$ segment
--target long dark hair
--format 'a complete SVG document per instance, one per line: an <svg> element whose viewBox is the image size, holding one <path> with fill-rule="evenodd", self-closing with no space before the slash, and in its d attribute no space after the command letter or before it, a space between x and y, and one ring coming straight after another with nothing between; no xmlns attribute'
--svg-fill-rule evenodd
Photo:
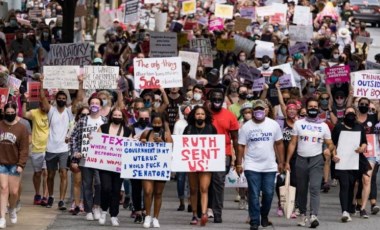
<svg viewBox="0 0 380 230"><path fill-rule="evenodd" d="M188 116L187 121L189 125L194 126L195 126L196 123L195 114L198 109L203 109L205 113L206 117L205 118L205 123L208 124L212 124L212 117L210 113L206 107L198 105L196 105L191 111Z"/></svg>
<svg viewBox="0 0 380 230"><path fill-rule="evenodd" d="M123 121L122 121L121 125L125 127L127 124L126 119L127 121L126 117L121 108L117 107L116 107L112 109L108 116L108 122L106 123L111 124L112 122L112 117L114 112L116 111L120 111L122 114Z"/></svg>

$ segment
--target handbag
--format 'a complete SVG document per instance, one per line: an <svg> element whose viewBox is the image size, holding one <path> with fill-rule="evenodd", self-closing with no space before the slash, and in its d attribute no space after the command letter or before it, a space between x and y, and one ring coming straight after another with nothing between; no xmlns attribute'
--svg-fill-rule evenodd
<svg viewBox="0 0 380 230"><path fill-rule="evenodd" d="M285 184L279 188L280 194L280 199L281 207L283 208L285 216L288 219L290 219L292 213L295 205L296 188L292 186L290 186L290 172L286 170Z"/></svg>

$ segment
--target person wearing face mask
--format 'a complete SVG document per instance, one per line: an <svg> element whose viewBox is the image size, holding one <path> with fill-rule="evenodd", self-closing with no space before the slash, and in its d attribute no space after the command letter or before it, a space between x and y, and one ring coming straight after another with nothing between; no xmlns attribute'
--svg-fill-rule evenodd
<svg viewBox="0 0 380 230"><path fill-rule="evenodd" d="M282 172L284 164L284 152L283 137L281 129L278 123L265 115L265 110L267 106L263 100L258 100L253 103L253 118L242 126L239 131L238 150L236 165L236 170L238 174L242 174L242 157L244 156L244 173L247 179L248 185L248 202L251 230L258 230L260 225L264 228L272 225L268 218L268 215L270 210L274 192L274 187L276 172ZM262 199L260 205L260 193L262 193Z"/></svg>
<svg viewBox="0 0 380 230"><path fill-rule="evenodd" d="M322 151L322 146L324 142L327 145L332 155L336 155L335 147L331 139L331 133L329 128L326 123L322 122L318 117L319 109L319 101L313 98L309 98L306 103L307 117L301 120L297 120L294 124L292 137L288 146L285 167L286 170L290 170L290 162L297 146L297 160L295 166L297 170L296 175L297 193L298 199L297 199L300 212L298 226L305 226L309 222L311 228L316 228L319 224L318 216L320 199L320 185L323 176L324 162ZM307 216L307 199L309 190L310 188L310 222Z"/></svg>
<svg viewBox="0 0 380 230"><path fill-rule="evenodd" d="M194 86L192 90L193 97L192 98L190 101L191 105L203 105L205 103L203 99L204 91L204 87L201 85L198 84Z"/></svg>
<svg viewBox="0 0 380 230"><path fill-rule="evenodd" d="M239 98L237 102L229 106L229 111L231 111L235 116L238 120L238 121L242 121L243 119L243 117L241 113L240 112L242 105L246 103L247 101L248 90L247 86L243 85L242 85L237 88L238 97Z"/></svg>
<svg viewBox="0 0 380 230"><path fill-rule="evenodd" d="M31 42L27 39L24 38L24 31L20 30L17 30L16 35L16 39L11 42L10 45L9 49L10 59L15 62L17 62L17 58L18 58L20 53L24 54L23 55L23 58L26 58L31 57L31 56L33 52L33 46ZM24 59L20 62L18 63L22 63Z"/></svg>
<svg viewBox="0 0 380 230"><path fill-rule="evenodd" d="M283 70L278 68L279 69L274 69L270 77L268 79L267 77L268 83L268 93L267 97L270 102L273 106L276 106L280 104L278 96L278 90L280 87L279 78L283 76L284 74Z"/></svg>
<svg viewBox="0 0 380 230"><path fill-rule="evenodd" d="M333 106L332 111L337 118L338 122L338 123L343 121L344 116L344 112L346 108L346 102L347 97L343 91L339 90L340 91L336 91L333 98L334 98L334 102Z"/></svg>
<svg viewBox="0 0 380 230"><path fill-rule="evenodd" d="M272 61L269 56L265 55L264 55L261 60L262 64L261 67L260 67L257 69L261 71L262 76L266 78L266 83L269 83L269 77L272 75L273 69L271 66L272 65Z"/></svg>
<svg viewBox="0 0 380 230"><path fill-rule="evenodd" d="M21 123L19 117L17 120L17 104L10 102L4 106L4 116L0 123L1 136L0 137L0 145L2 152L2 156L0 160L0 172L1 176L2 192L0 196L2 201L0 208L1 212L0 221L0 228L6 228L6 223L5 214L7 209L7 205L9 201L9 209L8 209L10 221L13 225L17 223L16 205L18 198L21 179L21 174L25 167L28 158L29 150L29 140L27 128ZM10 192L3 192L8 191Z"/></svg>
<svg viewBox="0 0 380 230"><path fill-rule="evenodd" d="M88 150L91 133L96 132L101 125L107 122L107 117L101 116L100 111L103 101L98 97L94 96L89 98L88 102L90 110L90 114L80 119L75 126L70 141L72 160L73 168L79 167L79 164L84 166ZM100 186L99 171L93 168L81 167L82 181L83 190L84 210L86 213L86 220L99 220L100 216Z"/></svg>
<svg viewBox="0 0 380 230"><path fill-rule="evenodd" d="M112 226L119 226L119 220L117 217L119 213L119 203L120 199L119 199L121 187L123 180L120 176L120 173L102 170L99 170L100 183L101 187L101 206L102 212L99 219L99 225L105 225L106 221L107 211L109 208L109 212ZM107 123L104 124L99 127L98 132L108 134L114 136L131 137L131 132L124 122L124 116L122 112L119 108L114 108L110 113L110 117Z"/></svg>
<svg viewBox="0 0 380 230"><path fill-rule="evenodd" d="M349 107L345 110L343 122L338 123L334 128L332 134L334 144L337 146L337 155L333 155L332 159L336 164L336 174L339 181L340 189L339 195L342 213L341 222L347 222L352 221L350 213L355 213L355 207L352 203L354 198L355 182L367 173L370 166L367 160L363 154L365 152L367 145L367 141L364 128L356 122L356 112L353 107ZM354 156L352 156L358 154L357 160L357 167L346 168L348 166L340 166L343 162L352 161ZM351 151L345 148L345 153L339 151L339 146L351 146ZM347 137L355 135L355 140ZM352 143L353 140L357 143Z"/></svg>
<svg viewBox="0 0 380 230"><path fill-rule="evenodd" d="M222 223L222 212L224 197L224 183L226 174L230 168L230 166L234 165L232 147L234 148L234 153L237 153L237 140L239 125L237 119L233 113L223 107L224 97L224 92L220 89L212 89L209 93L210 106L210 110L212 114L213 120L213 124L217 130L218 134L225 135L226 139L225 147L226 153L226 172L213 172L210 186L208 212L208 217L213 216L214 218L214 223Z"/></svg>
<svg viewBox="0 0 380 230"><path fill-rule="evenodd" d="M15 33L20 27L18 23L17 18L15 16L11 16L13 17L10 17L8 25L5 27L3 32L6 34L11 33Z"/></svg>
<svg viewBox="0 0 380 230"><path fill-rule="evenodd" d="M168 111L166 111L169 104L169 100L167 95L164 89L162 88L160 88L158 92L157 90L154 95L154 100L152 106L153 111L157 113L165 113Z"/></svg>
<svg viewBox="0 0 380 230"><path fill-rule="evenodd" d="M314 73L314 75L318 77L320 81L320 85L319 83L318 87L324 87L326 83L325 80L326 76L325 75L325 70L328 66L328 64L327 60L324 60L324 59L320 61L318 71L317 69Z"/></svg>
<svg viewBox="0 0 380 230"><path fill-rule="evenodd" d="M27 68L26 64L24 62L24 54L23 52L19 52L17 55L16 61L11 63L9 67L9 69L12 73L16 71L17 68L22 68L26 70Z"/></svg>
<svg viewBox="0 0 380 230"><path fill-rule="evenodd" d="M104 90L97 92L97 96L102 100L102 105L100 109L100 115L106 117L108 116L110 111L112 107L112 100L111 95L108 91Z"/></svg>
<svg viewBox="0 0 380 230"><path fill-rule="evenodd" d="M286 44L281 44L279 47L278 51L277 49L277 57L276 59L278 64L283 64L285 63L287 58L289 55L288 49Z"/></svg>

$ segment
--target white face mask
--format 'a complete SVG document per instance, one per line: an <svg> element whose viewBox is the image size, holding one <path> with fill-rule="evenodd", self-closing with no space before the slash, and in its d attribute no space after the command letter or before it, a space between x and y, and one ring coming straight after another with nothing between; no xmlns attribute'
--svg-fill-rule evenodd
<svg viewBox="0 0 380 230"><path fill-rule="evenodd" d="M201 100L201 94L197 93L195 93L193 97L195 101L197 101Z"/></svg>
<svg viewBox="0 0 380 230"><path fill-rule="evenodd" d="M161 104L160 102L154 102L154 106L153 104L154 108L159 108Z"/></svg>
<svg viewBox="0 0 380 230"><path fill-rule="evenodd" d="M336 36L335 38L334 36L330 38L330 41L333 43L337 42L336 41Z"/></svg>
<svg viewBox="0 0 380 230"><path fill-rule="evenodd" d="M340 58L339 57L339 54L333 54L333 58L336 59Z"/></svg>
<svg viewBox="0 0 380 230"><path fill-rule="evenodd" d="M268 69L270 66L270 64L268 63L263 63L262 66L264 69Z"/></svg>

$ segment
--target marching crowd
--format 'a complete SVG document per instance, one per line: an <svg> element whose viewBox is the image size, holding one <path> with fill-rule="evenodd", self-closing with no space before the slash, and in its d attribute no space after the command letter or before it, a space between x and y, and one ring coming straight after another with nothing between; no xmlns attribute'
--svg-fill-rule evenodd
<svg viewBox="0 0 380 230"><path fill-rule="evenodd" d="M105 41L94 50L91 65L120 67L117 89L84 90L84 74L78 76L79 90L45 90L43 68L52 45L62 43L62 8L56 1L29 1L25 7L39 7L44 10L44 18L57 17L56 21L28 20L28 10L11 10L0 24L0 88L10 89L9 95L1 95L0 148L0 228L7 227L6 212L12 225L17 223L17 212L20 207L20 189L23 171L28 161L33 166L34 204L52 208L58 205L59 210L66 210L67 189L71 183L70 212L74 215L84 212L88 221L97 220L100 225L105 225L109 214L112 226L119 226L119 204L132 209L131 217L145 228L158 228L161 205L165 200L165 181L120 178L120 173L85 167L87 149L85 144L91 140L91 133L98 132L115 136L128 137L144 142L173 142L172 135L206 135L221 134L225 136L225 172L175 172L179 204L178 211L185 210L187 198L191 224L205 226L212 218L214 223L223 223L222 216L226 175L231 170L246 178L248 188L237 188L238 209L247 209L249 214L248 222L251 230L272 225L269 213L273 200L278 203L276 216L284 216L285 209L280 198L279 187L285 183L284 174L290 171L290 185L296 187L296 196L291 218L297 219L297 225L315 228L320 225L318 217L321 192L329 193L330 186L340 186L341 222L350 222L352 214L359 213L361 218L369 218L368 213L375 215L380 211L377 201L377 176L380 158L379 142L380 126L380 98L355 97L354 87L350 81L334 83L329 81L325 73L327 68L347 65L351 73L366 71L380 76L376 67L380 66L380 53L370 67L366 61L370 44L357 42L358 38L370 38L366 23L355 17L349 1L342 2L321 0L275 1L286 6L285 18L280 20L267 16L262 17L254 15L246 31L233 30L244 9L251 7L264 7L267 1L228 0L223 3L234 6L232 19L223 19L225 28L211 31L206 25L197 22L200 18L215 19L216 0L196 1L196 12L188 15L181 14L181 1L166 1L156 4L138 4L149 16L162 11L168 13L167 31L174 31L170 25L174 22L183 26L190 22L196 26L174 32L187 33L187 40L204 38L210 40L212 59L210 64L201 57L197 65L182 61L182 87L169 88L137 89L135 85L133 60L137 58L150 58L150 28L142 23L130 24L115 19L104 35ZM291 47L303 42L291 39L289 32L296 6L310 7L313 34L305 50L290 53ZM224 51L216 47L218 39L234 39L235 35L257 43L252 49ZM257 55L258 41L272 42L274 46L272 55ZM39 102L31 101L32 96L27 86L29 82L40 82ZM293 86L282 87L280 79L292 74ZM11 76L21 80L21 85L16 89L8 83ZM254 82L261 77L265 79L262 89L255 91ZM246 68L260 74L251 78L241 75ZM192 51L188 43L179 45L179 50ZM59 178L59 192L55 191L56 173ZM83 35L76 36L78 42L83 41ZM283 64L289 64L290 70L282 68ZM192 69L196 69L194 76L189 76ZM129 2L124 0L121 9ZM100 12L94 12L96 18Z"/></svg>

